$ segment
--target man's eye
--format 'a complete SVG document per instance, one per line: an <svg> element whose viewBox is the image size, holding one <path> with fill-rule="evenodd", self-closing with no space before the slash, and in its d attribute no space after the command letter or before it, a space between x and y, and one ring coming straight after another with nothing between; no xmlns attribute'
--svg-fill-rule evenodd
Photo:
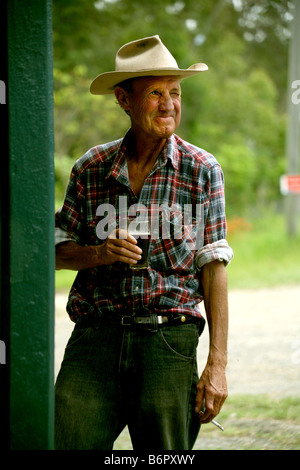
<svg viewBox="0 0 300 470"><path fill-rule="evenodd" d="M159 96L161 94L156 90L155 90L150 93L150 94L155 96Z"/></svg>

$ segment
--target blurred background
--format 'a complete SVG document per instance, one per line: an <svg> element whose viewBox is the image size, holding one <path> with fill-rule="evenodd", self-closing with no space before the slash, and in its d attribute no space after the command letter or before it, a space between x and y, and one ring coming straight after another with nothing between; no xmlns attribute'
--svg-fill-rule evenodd
<svg viewBox="0 0 300 470"><path fill-rule="evenodd" d="M298 232L299 212L299 196L294 196L293 231L289 230L287 221L288 197L280 193L280 177L290 170L287 152L290 100L289 70L294 59L291 55L292 26L298 1L204 0L53 0L55 147L56 210L61 205L71 168L75 161L91 147L122 137L129 126L129 121L112 96L92 96L89 92L90 81L100 73L113 70L116 52L125 43L157 33L176 59L180 68L185 68L196 62L206 62L209 71L182 83L182 121L177 133L184 139L212 153L220 163L225 175L226 202L228 225L228 240L236 255L228 268L229 290L234 312L232 322L245 336L237 335L237 340L250 340L246 334L252 321L249 313L242 321L237 319L247 305L254 305L259 294L266 293L263 313L257 310L260 319L267 318L268 324L263 331L272 338L272 325L281 325L281 335L285 334L285 327L294 334L290 339L290 348L280 370L277 380L285 382L284 370L288 370L294 381L293 386L277 396L266 386L244 399L239 388L224 408L223 421L236 419L237 413L247 424L238 428L233 426L232 434L241 438L252 429L248 419L257 419L257 409L261 406L261 423L268 418L294 424L293 430L287 428L276 439L268 427L259 430L267 437L265 443L239 444L241 448L261 448L300 448L299 397L300 332L299 328L300 300L300 237ZM64 295L69 288L75 273L60 270L56 275L56 295ZM284 321L282 326L269 311L277 306ZM209 439L220 439L220 431L210 430ZM290 316L289 298L293 305L293 317ZM299 152L295 158L300 174ZM266 342L259 345L268 349L270 345ZM284 410L279 417L274 410ZM274 300L282 301L282 309ZM281 442L278 447L274 444L274 439ZM267 357L273 364L274 357ZM279 350L277 341L274 351Z"/></svg>

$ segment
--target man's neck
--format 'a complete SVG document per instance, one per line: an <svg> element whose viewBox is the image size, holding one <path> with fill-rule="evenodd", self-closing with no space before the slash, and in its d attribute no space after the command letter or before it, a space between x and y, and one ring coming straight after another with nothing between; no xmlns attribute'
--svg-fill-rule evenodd
<svg viewBox="0 0 300 470"><path fill-rule="evenodd" d="M128 173L131 186L135 194L138 196L141 190L145 180L151 171L154 165L166 142L166 139L157 140L149 139L136 139L134 135L131 134L130 144L127 148L127 161Z"/></svg>
<svg viewBox="0 0 300 470"><path fill-rule="evenodd" d="M163 148L166 142L166 139L156 139L144 137L138 137L133 134L131 134L130 150L128 155L130 160L134 160L136 164L142 168L145 166L153 165L157 159Z"/></svg>

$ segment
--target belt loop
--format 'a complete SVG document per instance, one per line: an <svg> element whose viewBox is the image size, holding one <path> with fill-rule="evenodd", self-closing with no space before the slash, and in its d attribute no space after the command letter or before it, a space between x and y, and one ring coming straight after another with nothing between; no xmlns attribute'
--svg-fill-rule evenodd
<svg viewBox="0 0 300 470"><path fill-rule="evenodd" d="M131 326L133 324L132 319L132 317L127 315L126 315L121 318L121 322L122 326Z"/></svg>
<svg viewBox="0 0 300 470"><path fill-rule="evenodd" d="M158 330L158 316L155 314L150 314L150 316L152 320L153 329L150 331L157 332Z"/></svg>

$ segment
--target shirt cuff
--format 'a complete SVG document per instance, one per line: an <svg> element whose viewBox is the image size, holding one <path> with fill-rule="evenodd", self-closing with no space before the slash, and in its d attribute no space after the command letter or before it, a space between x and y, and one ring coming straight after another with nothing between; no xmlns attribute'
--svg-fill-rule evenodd
<svg viewBox="0 0 300 470"><path fill-rule="evenodd" d="M233 250L229 247L228 242L224 239L215 242L211 244L206 245L197 252L195 256L195 262L198 271L206 264L211 262L215 260L218 260L224 263L226 267L229 264L233 257Z"/></svg>
<svg viewBox="0 0 300 470"><path fill-rule="evenodd" d="M78 240L71 234L65 231L58 227L55 227L55 246L56 246L61 243L71 241L78 242Z"/></svg>

